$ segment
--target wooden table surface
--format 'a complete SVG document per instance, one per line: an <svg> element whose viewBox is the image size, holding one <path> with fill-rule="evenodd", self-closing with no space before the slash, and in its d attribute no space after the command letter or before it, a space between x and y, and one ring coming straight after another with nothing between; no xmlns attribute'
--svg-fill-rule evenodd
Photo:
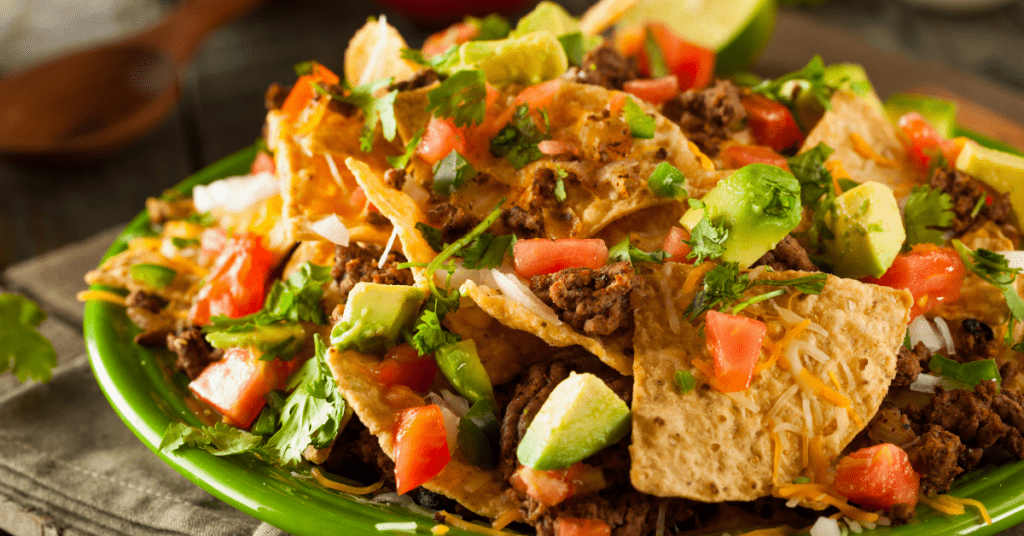
<svg viewBox="0 0 1024 536"><path fill-rule="evenodd" d="M264 118L263 93L270 82L290 83L294 78L292 64L314 58L332 67L340 67L348 37L369 15L381 12L379 6L365 0L318 2L310 0L275 0L214 34L200 51L188 73L180 106L157 131L115 156L90 164L44 168L0 163L0 268L89 236L105 228L124 223L141 210L145 197L157 194L194 171L255 141ZM968 96L1002 115L1024 125L1024 2L978 15L944 15L913 8L897 0L834 0L806 8L783 7L775 35L756 69L769 76L800 67L815 53L822 53L827 61L857 61L865 64L883 98L888 93L928 82ZM413 46L418 46L427 33L393 14L390 19ZM571 10L579 14L589 1L575 0L569 3Z"/></svg>

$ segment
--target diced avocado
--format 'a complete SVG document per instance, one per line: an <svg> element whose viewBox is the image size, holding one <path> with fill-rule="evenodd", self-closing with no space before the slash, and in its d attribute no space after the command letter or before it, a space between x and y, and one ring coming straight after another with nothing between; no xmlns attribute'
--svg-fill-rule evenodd
<svg viewBox="0 0 1024 536"><path fill-rule="evenodd" d="M912 111L917 111L927 120L940 136L947 139L955 136L955 121L957 109L954 102L923 95L905 94L894 94L887 99L884 104L885 114L894 125L902 115Z"/></svg>
<svg viewBox="0 0 1024 536"><path fill-rule="evenodd" d="M562 469L586 458L606 447L615 444L629 433L630 421L630 409L599 377L589 373L573 374L558 384L544 403L531 423L517 449L517 459L525 466L540 470Z"/></svg>
<svg viewBox="0 0 1024 536"><path fill-rule="evenodd" d="M458 342L444 344L435 351L435 360L441 372L457 392L474 404L481 401L488 403L493 408L497 407L493 392L493 388L487 372L480 360L474 340L463 340Z"/></svg>
<svg viewBox="0 0 1024 536"><path fill-rule="evenodd" d="M157 264L141 263L130 266L130 275L132 279L151 288L157 289L161 289L166 287L172 283L178 273L175 270L169 267Z"/></svg>
<svg viewBox="0 0 1024 536"><path fill-rule="evenodd" d="M679 222L691 233L707 211L708 220L713 224L723 223L729 234L724 243L725 251L721 259L731 262L738 262L741 268L746 268L770 250L792 230L801 220L800 184L792 174L778 167L764 164L751 164L740 169L721 181L700 200L705 204L705 209L690 209Z"/></svg>
<svg viewBox="0 0 1024 536"><path fill-rule="evenodd" d="M868 181L838 196L832 209L823 219L832 236L824 240L826 261L830 264L835 275L848 278L879 277L884 274L900 251L906 237L897 203L892 190L880 182Z"/></svg>
<svg viewBox="0 0 1024 536"><path fill-rule="evenodd" d="M233 330L229 327L221 330L207 332L206 337L209 343L215 348L223 349L235 347L252 347L262 352L274 349L276 354L284 356L294 355L305 342L306 332L301 324L293 322L279 322L271 324L258 324L253 328L241 330Z"/></svg>
<svg viewBox="0 0 1024 536"><path fill-rule="evenodd" d="M360 282L355 285L349 294L342 318L334 327L331 334L331 343L341 351L352 349L366 353L382 353L394 345L404 329L413 321L425 296L424 291L418 287Z"/></svg>
<svg viewBox="0 0 1024 536"><path fill-rule="evenodd" d="M867 100L882 114L883 106L874 89L863 67L859 64L847 63L841 63L825 66L823 79L826 85L844 91L848 91ZM807 91L802 91L798 94L795 104L796 118L804 132L809 131L823 116L825 109L813 94Z"/></svg>
<svg viewBox="0 0 1024 536"><path fill-rule="evenodd" d="M540 31L499 40L466 42L459 47L457 56L447 63L437 68L445 74L450 74L460 70L473 69L482 69L488 82L497 85L518 84L531 85L555 78L568 70L568 61L565 50L555 34Z"/></svg>
<svg viewBox="0 0 1024 536"><path fill-rule="evenodd" d="M977 142L970 141L965 144L955 163L955 168L969 174L1001 193L1008 193L1012 208L1016 214L1018 222L1024 222L1024 157L1001 151L980 146Z"/></svg>
<svg viewBox="0 0 1024 536"><path fill-rule="evenodd" d="M557 37L563 35L580 31L579 22L561 6L553 2L545 0L541 2L531 11L522 17L508 37L520 37L530 33L540 31L547 32Z"/></svg>
<svg viewBox="0 0 1024 536"><path fill-rule="evenodd" d="M498 451L500 450L500 424L497 419L495 409L485 401L480 401L473 404L469 411L460 419L457 436L459 449L465 459L472 464L489 470L497 466Z"/></svg>

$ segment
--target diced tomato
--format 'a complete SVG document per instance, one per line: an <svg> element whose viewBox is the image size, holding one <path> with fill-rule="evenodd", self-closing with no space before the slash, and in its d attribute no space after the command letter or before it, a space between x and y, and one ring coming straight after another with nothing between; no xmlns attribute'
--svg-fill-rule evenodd
<svg viewBox="0 0 1024 536"><path fill-rule="evenodd" d="M751 94L741 97L741 101L748 115L748 123L751 133L758 145L764 145L781 152L801 143L804 138L803 134L795 121L791 112L785 105L758 94Z"/></svg>
<svg viewBox="0 0 1024 536"><path fill-rule="evenodd" d="M604 520L595 519L560 517L555 520L555 536L611 536L611 527Z"/></svg>
<svg viewBox="0 0 1024 536"><path fill-rule="evenodd" d="M538 470L520 465L511 478L511 483L514 488L529 495L546 506L552 507L575 495L580 495L600 490L607 486L602 471L581 462L577 463L565 469L555 470Z"/></svg>
<svg viewBox="0 0 1024 536"><path fill-rule="evenodd" d="M567 268L578 267L601 268L606 264L608 257L607 245L601 239L563 239L553 240L538 238L517 241L513 249L515 270L520 277L529 278L538 275L554 273Z"/></svg>
<svg viewBox="0 0 1024 536"><path fill-rule="evenodd" d="M908 112L898 119L897 124L902 131L907 140L911 159L922 169L928 169L933 158L941 152L940 145L943 139L926 119L918 112Z"/></svg>
<svg viewBox="0 0 1024 536"><path fill-rule="evenodd" d="M388 351L383 360L372 368L372 372L380 383L388 386L399 385L404 385L417 392L427 392L434 379L438 370L437 364L431 355L420 355L410 344L406 343L395 347Z"/></svg>
<svg viewBox="0 0 1024 536"><path fill-rule="evenodd" d="M554 156L566 154L569 155L578 155L578 150L572 143L558 140L541 140L537 146L539 151L543 154Z"/></svg>
<svg viewBox="0 0 1024 536"><path fill-rule="evenodd" d="M428 124L422 139L417 147L416 152L422 159L431 165L435 164L446 156L454 149L460 153L465 153L465 135L463 130L455 126L451 119L445 119L433 117Z"/></svg>
<svg viewBox="0 0 1024 536"><path fill-rule="evenodd" d="M445 52L452 46L461 44L470 41L479 34L479 28L475 25L463 22L459 22L448 27L427 37L421 50L425 57L429 58Z"/></svg>
<svg viewBox="0 0 1024 536"><path fill-rule="evenodd" d="M371 203L368 203L368 199L364 190L362 187L357 187L350 196L349 201L349 205L361 210L361 208L365 206L368 211L375 212L379 212L379 209Z"/></svg>
<svg viewBox="0 0 1024 536"><path fill-rule="evenodd" d="M678 77L679 89L703 88L709 84L713 77L715 65L715 52L684 40L661 23L652 23L647 25L647 30L654 39L661 51L668 71ZM650 77L649 61L645 50L641 47L639 65L640 71Z"/></svg>
<svg viewBox="0 0 1024 536"><path fill-rule="evenodd" d="M692 249L690 245L683 242L683 240L690 240L690 233L678 226L671 226L662 246L663 250L671 256L665 260L692 264L693 260L686 258Z"/></svg>
<svg viewBox="0 0 1024 536"><path fill-rule="evenodd" d="M919 491L920 477L913 469L905 451L893 444L885 443L858 450L840 460L837 466L834 484L836 491L856 503L868 509L887 509L896 504L906 504L912 507L916 505Z"/></svg>
<svg viewBox="0 0 1024 536"><path fill-rule="evenodd" d="M954 302L959 299L961 287L966 273L966 269L958 254L953 249L940 247L930 244L917 244L909 252L899 254L884 275L880 278L865 278L866 282L910 291L914 302L911 311L911 319L928 311L943 302Z"/></svg>
<svg viewBox="0 0 1024 536"><path fill-rule="evenodd" d="M670 100L679 93L679 81L676 75L670 75L656 79L640 79L627 81L623 85L624 91L653 104L662 104Z"/></svg>
<svg viewBox="0 0 1024 536"><path fill-rule="evenodd" d="M619 115L619 114L624 107L629 97L626 93L620 92L614 92L610 98L609 97L608 108L610 115L615 116Z"/></svg>
<svg viewBox="0 0 1024 536"><path fill-rule="evenodd" d="M725 150L722 159L727 169L738 169L750 164L758 163L772 165L779 167L790 172L787 159L770 147L751 145L730 145Z"/></svg>
<svg viewBox="0 0 1024 536"><path fill-rule="evenodd" d="M315 97L314 83L338 84L341 80L336 74L318 63L314 63L312 73L305 75L299 76L295 84L283 104L281 110L288 115L292 122L296 121L309 102Z"/></svg>
<svg viewBox="0 0 1024 536"><path fill-rule="evenodd" d="M395 437L395 473L397 493L403 494L419 486L441 472L451 459L447 441L447 436L441 411L437 405L432 404L406 409L399 413L396 424Z"/></svg>
<svg viewBox="0 0 1024 536"><path fill-rule="evenodd" d="M203 285L199 290L194 304L189 314L189 319L193 325L203 325L209 323L211 317L221 315L235 318L257 312L262 308L264 300L264 289L272 264L272 254L264 247L260 236L252 233L244 233L227 239ZM202 244L205 251L208 232L203 232ZM211 243L216 233L209 233Z"/></svg>
<svg viewBox="0 0 1024 536"><path fill-rule="evenodd" d="M562 83L560 79L555 79L528 87L521 91L514 100L512 108L525 103L532 108L537 109L541 109L545 108L553 102L555 96L559 90Z"/></svg>
<svg viewBox="0 0 1024 536"><path fill-rule="evenodd" d="M275 163L272 156L268 153L264 151L258 151L250 167L250 174L256 174L265 172L274 173L276 169Z"/></svg>
<svg viewBox="0 0 1024 536"><path fill-rule="evenodd" d="M755 319L722 313L710 309L706 317L706 344L713 357L715 379L721 392L736 392L745 390L749 387L767 329L764 323Z"/></svg>
<svg viewBox="0 0 1024 536"><path fill-rule="evenodd" d="M262 409L265 403L264 397L273 389L283 388L288 377L298 365L298 361L283 361L276 359L268 361L262 361L256 358L250 350L242 348L230 348L225 351L223 358L210 364L188 387L192 393L222 414L226 423L245 428L249 426Z"/></svg>

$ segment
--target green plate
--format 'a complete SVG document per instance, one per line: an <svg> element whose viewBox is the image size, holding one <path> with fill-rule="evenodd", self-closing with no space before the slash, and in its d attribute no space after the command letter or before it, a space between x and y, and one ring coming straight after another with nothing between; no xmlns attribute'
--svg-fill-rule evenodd
<svg viewBox="0 0 1024 536"><path fill-rule="evenodd" d="M285 470L264 462L252 455L217 457L199 449L180 449L168 455L157 448L169 422L179 421L197 425L202 424L185 403L186 388L169 377L157 354L131 342L138 329L127 317L123 307L100 301L89 301L85 306L84 332L94 373L109 402L140 440L177 471L205 490L252 516L298 536L381 534L374 529L375 523L413 520L418 522L420 534L427 534L434 523L429 517L392 506L368 502L366 498L323 488L306 473ZM1016 462L997 467L986 467L957 480L951 495L979 500L988 508L994 524L984 525L973 508L962 516L947 516L922 507L915 523L895 528L882 527L866 532L874 535L925 536L970 534L984 536L1006 529L1024 520L1024 462ZM245 174L257 150L254 146L229 156L200 171L177 186L180 191L187 192L195 185L208 183L223 177ZM149 223L144 212L134 219L106 253L107 258L123 250L129 236L143 232ZM453 530L447 534L469 536L468 532Z"/></svg>

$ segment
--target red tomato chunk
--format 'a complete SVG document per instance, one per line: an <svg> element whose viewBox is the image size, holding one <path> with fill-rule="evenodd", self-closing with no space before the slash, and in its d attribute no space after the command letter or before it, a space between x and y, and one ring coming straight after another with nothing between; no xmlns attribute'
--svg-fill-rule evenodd
<svg viewBox="0 0 1024 536"><path fill-rule="evenodd" d="M758 163L776 166L790 172L787 159L770 147L750 145L734 145L726 148L724 152L723 159L725 166L729 169L738 169L750 164Z"/></svg>
<svg viewBox="0 0 1024 536"><path fill-rule="evenodd" d="M566 517L559 517L555 523L555 536L611 536L611 527L604 521L597 519L571 518Z"/></svg>
<svg viewBox="0 0 1024 536"><path fill-rule="evenodd" d="M447 436L441 411L437 405L432 404L405 409L398 415L395 434L395 472L397 493L404 494L419 486L441 472L451 459L447 441Z"/></svg>
<svg viewBox="0 0 1024 536"><path fill-rule="evenodd" d="M272 254L263 246L261 236L251 233L243 233L224 240L223 245L206 279L206 283L200 288L194 305L189 314L190 320L194 325L204 325L209 323L211 317L222 315L235 318L258 312L263 306L265 286L272 264ZM219 244L223 231L218 229L204 232L201 242L204 251Z"/></svg>
<svg viewBox="0 0 1024 536"><path fill-rule="evenodd" d="M706 326L707 346L713 357L715 379L721 392L736 392L746 390L750 384L766 331L765 324L755 319L722 313L712 310L706 315Z"/></svg>
<svg viewBox="0 0 1024 536"><path fill-rule="evenodd" d="M438 370L434 357L420 355L410 344L406 343L395 347L388 351L381 363L372 368L372 372L380 383L389 387L396 385L404 385L417 392L424 393L428 391Z"/></svg>
<svg viewBox="0 0 1024 536"><path fill-rule="evenodd" d="M776 151L784 151L802 142L804 137L790 111L785 105L757 94L752 94L741 97L742 103L748 115L748 123L751 133L758 145L768 146Z"/></svg>
<svg viewBox="0 0 1024 536"><path fill-rule="evenodd" d="M693 260L686 258L692 249L690 245L682 241L690 239L690 233L680 227L674 226L670 228L662 246L662 249L671 256L665 260L670 261L688 263L692 264Z"/></svg>
<svg viewBox="0 0 1024 536"><path fill-rule="evenodd" d="M928 311L943 302L954 302L958 300L966 270L958 254L953 249L940 247L930 244L917 244L909 252L899 254L881 279L865 278L865 281L893 288L909 290L913 296L913 306L911 310L911 319Z"/></svg>
<svg viewBox="0 0 1024 536"><path fill-rule="evenodd" d="M283 361L279 360L263 361L256 358L247 348L230 348L225 351L224 357L208 366L189 386L193 394L221 413L228 424L244 428L249 426L265 405L265 396L272 390L283 387L288 377L298 365L297 361Z"/></svg>
<svg viewBox="0 0 1024 536"><path fill-rule="evenodd" d="M896 504L906 504L912 507L916 505L918 498L920 477L913 469L906 453L896 445L886 443L858 450L838 462L834 486L838 492L852 501L868 509L887 509Z"/></svg>
<svg viewBox="0 0 1024 536"><path fill-rule="evenodd" d="M521 277L529 279L534 276L554 273L567 268L578 267L601 268L606 264L608 257L607 245L601 239L565 239L551 240L541 239L518 240L514 247L514 263L517 274Z"/></svg>

